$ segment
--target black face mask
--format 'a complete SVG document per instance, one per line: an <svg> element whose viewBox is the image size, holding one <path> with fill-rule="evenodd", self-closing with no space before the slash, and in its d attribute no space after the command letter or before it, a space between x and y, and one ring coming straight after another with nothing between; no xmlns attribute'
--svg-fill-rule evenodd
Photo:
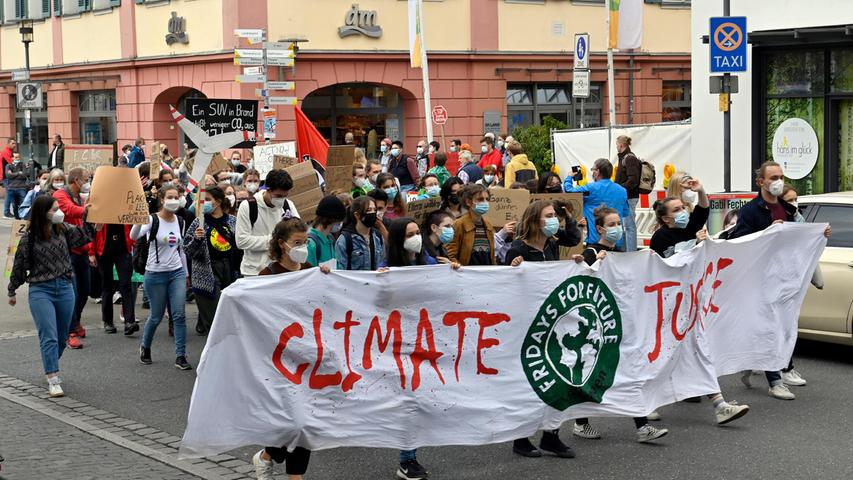
<svg viewBox="0 0 853 480"><path fill-rule="evenodd" d="M546 191L549 193L562 193L562 188L558 185L554 186L550 186L546 188Z"/></svg>
<svg viewBox="0 0 853 480"><path fill-rule="evenodd" d="M460 203L460 198L459 200L458 194L451 194L448 198L448 202L452 204L457 205Z"/></svg>
<svg viewBox="0 0 853 480"><path fill-rule="evenodd" d="M377 214L375 213L369 213L364 215L361 219L362 224L367 227L370 228L374 227L376 223L377 219Z"/></svg>

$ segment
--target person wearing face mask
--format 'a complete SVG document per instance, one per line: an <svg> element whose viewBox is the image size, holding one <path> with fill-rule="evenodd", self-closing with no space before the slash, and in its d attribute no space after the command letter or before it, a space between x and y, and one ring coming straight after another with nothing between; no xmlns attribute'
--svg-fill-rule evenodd
<svg viewBox="0 0 853 480"><path fill-rule="evenodd" d="M135 140L134 145L128 155L128 161L127 165L131 168L135 168L141 164L145 161L145 153L144 149L145 145L143 138L140 137Z"/></svg>
<svg viewBox="0 0 853 480"><path fill-rule="evenodd" d="M474 183L481 185L487 189L499 186L498 178L497 173L497 168L493 165L487 165L483 170L484 174L482 179L481 179Z"/></svg>
<svg viewBox="0 0 853 480"><path fill-rule="evenodd" d="M552 172L545 172L539 180L537 188L537 193L563 193L563 183L558 175Z"/></svg>
<svg viewBox="0 0 853 480"><path fill-rule="evenodd" d="M5 166L5 173L7 204L8 206L6 214L7 218L21 219L20 211L20 207L27 194L29 183L29 177L27 171L27 166L21 159L20 153L14 152L12 155L12 163Z"/></svg>
<svg viewBox="0 0 853 480"><path fill-rule="evenodd" d="M475 183L483 177L483 169L477 165L471 152L464 150L458 155L462 165L458 172L458 177L462 180L464 184Z"/></svg>
<svg viewBox="0 0 853 480"><path fill-rule="evenodd" d="M52 195L51 187L49 180L50 172L47 170L42 170L39 174L35 186L27 193L18 209L18 212L21 219L29 219L29 211L35 199L42 195L47 194Z"/></svg>
<svg viewBox="0 0 853 480"><path fill-rule="evenodd" d="M440 196L442 200L440 209L450 215L454 221L459 218L465 213L462 204L461 197L464 186L463 181L458 177L450 177L443 185L440 192Z"/></svg>
<svg viewBox="0 0 853 480"><path fill-rule="evenodd" d="M279 220L299 216L295 206L287 197L293 186L293 181L288 172L281 169L269 171L266 178L266 189L257 192L239 207L237 216L236 233L237 247L243 251L243 259L240 268L241 274L245 276L256 276L264 266L269 244L269 237Z"/></svg>
<svg viewBox="0 0 853 480"><path fill-rule="evenodd" d="M388 202L386 209L385 218L391 220L405 216L407 212L406 195L400 189L393 175L389 173L382 173L377 178L377 188L383 190L388 197Z"/></svg>
<svg viewBox="0 0 853 480"><path fill-rule="evenodd" d="M494 227L483 217L489 210L488 193L482 185L470 184L463 189L462 202L468 212L454 222L454 238L447 246L448 257L451 261L466 265L495 265Z"/></svg>
<svg viewBox="0 0 853 480"><path fill-rule="evenodd" d="M452 241L454 236L454 231L453 227L454 219L447 213L440 210L429 213L423 223L423 241L425 252L435 259L440 263L449 264L450 262L446 248L446 245Z"/></svg>
<svg viewBox="0 0 853 480"><path fill-rule="evenodd" d="M381 168L381 172L388 172L388 164L391 159L391 139L386 137L381 142L379 148L380 150L379 161Z"/></svg>
<svg viewBox="0 0 853 480"><path fill-rule="evenodd" d="M616 210L623 219L631 213L627 201L627 191L621 186L611 181L613 166L607 158L599 158L594 163L590 171L593 181L581 186L573 185L567 192L583 193L583 200L584 216L588 225L594 225L596 218L594 211L602 205ZM587 228L586 244L591 245L599 242L599 231L595 228ZM624 236L617 242L617 246L621 250L624 245Z"/></svg>
<svg viewBox="0 0 853 480"><path fill-rule="evenodd" d="M139 330L139 326L135 319L135 313L134 296L132 292L132 279L133 275L132 254L134 244L130 237L131 225L107 224L97 231L93 244L93 250L96 256L96 262L102 285L101 294L101 312L105 334L115 334L113 296L117 291L121 296L121 310L124 323L124 334L128 336Z"/></svg>
<svg viewBox="0 0 853 480"><path fill-rule="evenodd" d="M220 187L214 187L205 191L205 198L203 203L204 229L197 218L189 225L183 239L187 256L190 261L192 274L191 283L198 308L198 318L196 330L199 334L206 334L211 328L222 289L226 288L237 279L236 271L239 267L234 255L237 250L235 237L236 219L233 215L226 213L230 208L230 201Z"/></svg>
<svg viewBox="0 0 853 480"><path fill-rule="evenodd" d="M693 178L690 175L684 172L676 172L670 179L666 192L666 197L680 198L687 208L689 212L692 212L698 200L698 195L687 187L688 182Z"/></svg>
<svg viewBox="0 0 853 480"><path fill-rule="evenodd" d="M74 302L73 273L69 249L89 244L94 233L90 224L83 222L80 227L64 223L64 215L53 197L41 196L33 203L31 219L15 253L8 289L8 304L14 307L17 303L16 290L25 283L29 283L28 301L32 317L37 329L42 360L51 398L64 396L59 375L59 360L65 348L73 313ZM87 205L82 216L85 217L88 210Z"/></svg>
<svg viewBox="0 0 853 480"><path fill-rule="evenodd" d="M386 261L380 264L380 267L399 267L419 265L434 265L439 262L425 251L423 238L416 222L412 218L404 217L393 220L388 230L387 252Z"/></svg>
<svg viewBox="0 0 853 480"><path fill-rule="evenodd" d="M237 211L236 208L236 203L237 203L235 186L232 184L226 184L222 183L217 186L225 193L225 197L228 201L228 207L224 209L224 214L236 216Z"/></svg>
<svg viewBox="0 0 853 480"><path fill-rule="evenodd" d="M505 138L502 150L502 163L505 169L508 164L511 160L513 155L508 148L510 144L515 142L514 137L508 134Z"/></svg>
<svg viewBox="0 0 853 480"><path fill-rule="evenodd" d="M366 169L364 165L354 163L352 169L352 183L353 187L350 194L351 194L352 198L357 198L365 195L374 189L374 185L367 179Z"/></svg>
<svg viewBox="0 0 853 480"><path fill-rule="evenodd" d="M740 209L736 225L731 231L728 238L733 239L764 230L774 224L778 223L795 221L799 210L796 206L784 200L785 188L783 168L777 163L772 161L766 161L756 171L756 184L760 190L757 196ZM784 400L794 400L795 396L786 385L781 371L766 371L765 375L769 385L768 393L772 397ZM747 387L751 387L751 381L748 375L743 375L742 380ZM830 225L824 230L824 236L830 238L832 231Z"/></svg>
<svg viewBox="0 0 853 480"><path fill-rule="evenodd" d="M379 230L381 223L377 218L375 201L369 196L365 196L354 199L350 207L347 218L335 243L335 256L339 270L376 270L385 260L385 238Z"/></svg>
<svg viewBox="0 0 853 480"><path fill-rule="evenodd" d="M707 222L709 216L710 204L704 188L698 180L691 178L685 182L686 187L698 194L698 200L695 208L691 214L681 198L668 197L655 203L653 207L659 226L652 236L650 243L650 248L663 258L667 258L696 244L697 235Z"/></svg>
<svg viewBox="0 0 853 480"><path fill-rule="evenodd" d="M442 152L436 152L433 157L434 164L435 166L430 169L428 173L434 175L438 178L440 186L443 186L447 179L451 177L450 173L446 167L447 159L447 155Z"/></svg>
<svg viewBox="0 0 853 480"><path fill-rule="evenodd" d="M403 153L403 144L400 140L392 142L391 153L391 159L389 160L387 172L397 178L400 186L400 193L404 194L414 190L419 183L420 177L417 159L412 156L408 156Z"/></svg>
<svg viewBox="0 0 853 480"><path fill-rule="evenodd" d="M383 172L382 167L378 160L370 159L367 163L365 167L365 176L367 180L371 183L371 187L375 190L377 178L379 174Z"/></svg>
<svg viewBox="0 0 853 480"><path fill-rule="evenodd" d="M460 139L454 139L448 146L446 151L447 159L445 166L450 173L451 171L451 175L456 175L460 166L459 163L459 155L461 148L462 143Z"/></svg>
<svg viewBox="0 0 853 480"><path fill-rule="evenodd" d="M441 189L439 180L437 176L433 174L426 174L421 181L421 187L415 200L422 200L432 198L439 198Z"/></svg>
<svg viewBox="0 0 853 480"><path fill-rule="evenodd" d="M246 188L250 195L254 195L260 188L260 173L256 170L252 168L248 168L243 172L242 179L242 186Z"/></svg>
<svg viewBox="0 0 853 480"><path fill-rule="evenodd" d="M480 146L480 152L481 154L479 162L477 164L480 168L484 168L487 165L494 165L499 172L502 170L503 165L502 158L502 154L499 150L495 148L495 143L494 138L486 136L481 139Z"/></svg>
<svg viewBox="0 0 853 480"><path fill-rule="evenodd" d="M375 203L377 218L384 227L383 232L387 232L387 227L390 226L391 219L385 218L386 211L389 201L388 196L382 189L375 189L368 194L367 196L373 199ZM388 236L383 233L384 236Z"/></svg>
<svg viewBox="0 0 853 480"><path fill-rule="evenodd" d="M92 245L90 243L81 247L76 247L71 250L71 262L74 268L75 302L74 314L72 318L71 334L68 339L68 346L75 349L82 348L84 344L79 340L85 337L85 330L80 323L81 314L87 300L90 288L91 269L97 265ZM68 172L68 179L66 187L56 191L53 195L65 217L65 222L77 226L82 226L85 201L90 189L90 173L80 167L75 167Z"/></svg>
<svg viewBox="0 0 853 480"><path fill-rule="evenodd" d="M234 172L241 174L245 173L248 167L242 161L242 154L238 151L233 151L230 158L230 163Z"/></svg>
<svg viewBox="0 0 853 480"><path fill-rule="evenodd" d="M161 188L159 193L162 210L150 216L147 224L132 226L130 237L138 242L145 237L148 247L144 278L144 289L149 298L150 306L149 318L145 323L139 353L140 364L148 365L152 363L151 346L156 330L162 320L168 306L174 327L175 357L175 367L181 370L189 370L193 369L186 359L186 320L185 315L187 268L187 261L184 250L183 231L183 220L176 214L181 204L181 194L175 186Z"/></svg>
<svg viewBox="0 0 853 480"><path fill-rule="evenodd" d="M430 160L429 156L432 152L428 150L428 147L425 140L418 141L416 158L415 158L417 165L418 176L421 177L426 174L430 167Z"/></svg>
<svg viewBox="0 0 853 480"><path fill-rule="evenodd" d="M312 266L318 266L335 259L335 240L334 235L339 233L346 218L346 206L337 196L331 195L322 198L317 207L315 219L312 223L312 227L308 233L308 256L307 263Z"/></svg>
<svg viewBox="0 0 853 480"><path fill-rule="evenodd" d="M511 157L510 161L506 164L504 171L504 185L511 185L516 182L524 182L538 178L536 167L529 159L525 153L520 143L512 141L508 143L506 151Z"/></svg>

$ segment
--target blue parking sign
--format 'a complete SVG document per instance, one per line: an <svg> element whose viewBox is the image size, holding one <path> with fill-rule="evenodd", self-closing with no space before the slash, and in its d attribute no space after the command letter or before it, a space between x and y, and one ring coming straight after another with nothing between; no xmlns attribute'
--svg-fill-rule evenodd
<svg viewBox="0 0 853 480"><path fill-rule="evenodd" d="M747 71L747 38L746 17L711 17L710 22L710 73L722 73L743 72Z"/></svg>

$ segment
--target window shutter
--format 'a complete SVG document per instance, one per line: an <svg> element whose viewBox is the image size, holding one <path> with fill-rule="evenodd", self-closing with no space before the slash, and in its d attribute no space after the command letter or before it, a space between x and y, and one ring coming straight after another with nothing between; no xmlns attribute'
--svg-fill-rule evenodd
<svg viewBox="0 0 853 480"><path fill-rule="evenodd" d="M50 3L43 0L26 0L26 18L33 19L33 20L42 19L49 16L49 4L45 6L45 3Z"/></svg>
<svg viewBox="0 0 853 480"><path fill-rule="evenodd" d="M93 5L92 10L96 11L109 9L113 6L111 0L93 0Z"/></svg>
<svg viewBox="0 0 853 480"><path fill-rule="evenodd" d="M80 12L79 0L62 0L62 15L74 15Z"/></svg>

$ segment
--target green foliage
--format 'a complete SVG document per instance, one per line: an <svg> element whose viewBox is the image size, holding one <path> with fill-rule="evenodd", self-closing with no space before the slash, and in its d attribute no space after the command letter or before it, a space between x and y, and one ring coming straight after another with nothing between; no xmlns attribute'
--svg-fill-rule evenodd
<svg viewBox="0 0 853 480"><path fill-rule="evenodd" d="M566 129L568 125L555 119L549 115L543 118L543 125L538 126L534 125L515 128L511 134L515 140L519 142L523 147L530 161L534 163L539 174L549 171L553 165L551 148L550 133L550 129Z"/></svg>

